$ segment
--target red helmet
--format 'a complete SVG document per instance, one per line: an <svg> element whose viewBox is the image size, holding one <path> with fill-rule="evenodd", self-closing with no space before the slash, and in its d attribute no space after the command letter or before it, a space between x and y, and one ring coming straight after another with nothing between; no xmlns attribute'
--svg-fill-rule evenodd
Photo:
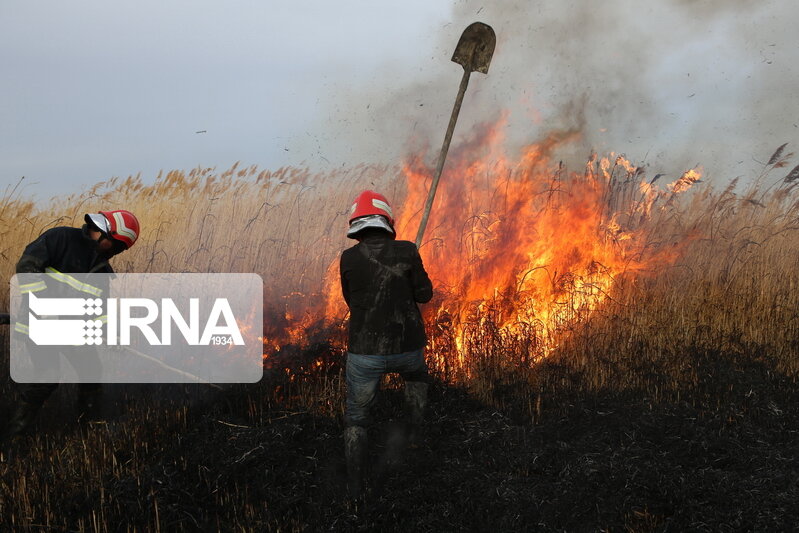
<svg viewBox="0 0 799 533"><path fill-rule="evenodd" d="M382 195L374 191L369 190L365 190L356 198L351 208L349 222L364 216L375 215L380 215L385 216L393 228L394 220L392 210L386 198Z"/></svg>
<svg viewBox="0 0 799 533"><path fill-rule="evenodd" d="M110 237L123 243L129 249L136 241L140 232L140 224L134 214L126 210L115 210L113 211L102 211L97 214L88 214L85 216L87 223L91 223Z"/></svg>

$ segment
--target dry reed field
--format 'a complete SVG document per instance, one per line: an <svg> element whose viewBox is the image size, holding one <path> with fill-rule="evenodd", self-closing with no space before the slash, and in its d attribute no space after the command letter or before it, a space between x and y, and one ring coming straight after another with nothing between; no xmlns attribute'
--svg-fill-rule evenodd
<svg viewBox="0 0 799 533"><path fill-rule="evenodd" d="M295 167L263 172L254 167L173 171L146 185L139 178L115 179L65 199L39 205L10 189L0 201L0 268L7 281L24 245L50 226L81 224L84 212L123 207L137 214L144 230L136 247L112 261L121 272L254 272L263 276L265 377L259 384L234 386L220 393L202 386L108 386L105 422L86 426L74 420L72 388L62 385L46 406L35 428L0 466L0 529L24 531L336 531L397 530L686 531L787 530L799 522L799 408L796 379L799 372L799 171L782 145L748 184L705 183L691 170L667 184L618 156L590 157L584 170L570 171L549 158L546 142L530 147L519 160L485 163L454 153L451 173L467 178L444 187L422 254L438 293L424 310L429 334L427 358L436 381L422 447L393 456L391 441L401 415L401 382L386 379L370 433L373 463L368 500L356 510L344 500L342 429L344 318L335 278L338 253L349 244L344 236L350 200L364 187L384 191L397 208L400 237L412 240L429 169L417 161L402 167L360 167L322 174ZM7 415L15 393L6 373L0 415ZM3 330L3 368L8 368L8 334Z"/></svg>

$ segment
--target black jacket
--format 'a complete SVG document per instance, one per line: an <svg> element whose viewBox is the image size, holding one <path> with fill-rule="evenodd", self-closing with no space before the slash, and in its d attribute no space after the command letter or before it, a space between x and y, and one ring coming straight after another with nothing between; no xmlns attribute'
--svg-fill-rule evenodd
<svg viewBox="0 0 799 533"><path fill-rule="evenodd" d="M423 322L417 303L427 303L432 297L432 284L423 266L422 260L414 243L406 241L395 241L387 233L378 231L366 237L358 244L344 251L340 263L341 284L343 295L350 309L349 348L350 353L384 355L402 353L423 348L427 342Z"/></svg>
<svg viewBox="0 0 799 533"><path fill-rule="evenodd" d="M106 257L97 253L97 243L89 237L86 227L82 228L66 227L58 227L47 230L26 247L16 267L16 273L42 273L48 267L62 273L113 273Z"/></svg>
<svg viewBox="0 0 799 533"><path fill-rule="evenodd" d="M97 253L97 244L88 234L86 226L82 228L58 227L47 230L27 246L16 266L16 272L21 275L19 280L21 293L36 293L37 297L100 298L108 293L109 279L90 279L86 274L99 273L112 274L113 270L108 263L108 257ZM28 299L23 299L17 313L16 332L28 335ZM34 282L29 275L26 280L25 274L48 274Z"/></svg>

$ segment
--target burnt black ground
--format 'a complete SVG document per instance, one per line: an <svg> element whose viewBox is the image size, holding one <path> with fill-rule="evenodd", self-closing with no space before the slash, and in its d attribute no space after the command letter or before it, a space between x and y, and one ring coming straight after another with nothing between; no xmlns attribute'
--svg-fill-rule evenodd
<svg viewBox="0 0 799 533"><path fill-rule="evenodd" d="M405 450L395 465L386 459L392 438L402 431L400 390L382 391L370 436L372 468L371 489L362 505L355 507L346 501L340 420L273 406L254 417L245 414L254 394L243 388L194 405L190 410L188 427L161 427L149 450L145 469L134 478L109 476L86 497L83 488L57 495L57 506L77 520L90 515L100 490L120 504L119 511L106 518L110 530L150 530L155 519L152 500L158 499L158 520L167 530L448 531L790 531L799 525L799 399L795 383L760 363L738 364L735 369L705 360L699 385L676 401L654 403L641 391L563 394L564 401L545 396L543 412L535 425L512 409L498 410L474 400L466 390L438 384L431 389L429 420L419 449ZM71 439L68 433L55 432L48 439ZM109 420L111 427L125 420Z"/></svg>
<svg viewBox="0 0 799 533"><path fill-rule="evenodd" d="M317 529L517 531L527 529L579 531L606 529L693 531L787 530L799 523L796 407L770 402L753 417L737 416L733 408L710 414L687 404L653 408L642 402L588 402L570 407L566 416L534 426L516 424L503 414L472 401L462 392L440 388L433 396L433 410L423 447L406 453L401 464L390 473L378 493L372 493L358 513L349 512L342 502L343 476L339 427L331 420L321 420L302 414L289 414L261 428L224 430L209 423L192 436L199 441L216 435L222 457L204 457L201 463L220 476L219 483L247 480L262 493L267 520ZM371 433L373 465L379 465L392 424L385 424Z"/></svg>

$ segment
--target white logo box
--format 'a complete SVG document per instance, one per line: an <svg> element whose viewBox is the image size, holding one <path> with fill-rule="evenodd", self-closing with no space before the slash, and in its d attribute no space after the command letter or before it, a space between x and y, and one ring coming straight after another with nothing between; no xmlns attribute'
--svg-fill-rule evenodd
<svg viewBox="0 0 799 533"><path fill-rule="evenodd" d="M263 345L262 332L263 282L258 274L218 274L200 273L178 274L69 274L49 269L45 274L16 274L10 283L11 323L10 375L18 383L197 383L252 383L260 380L263 373Z"/></svg>

